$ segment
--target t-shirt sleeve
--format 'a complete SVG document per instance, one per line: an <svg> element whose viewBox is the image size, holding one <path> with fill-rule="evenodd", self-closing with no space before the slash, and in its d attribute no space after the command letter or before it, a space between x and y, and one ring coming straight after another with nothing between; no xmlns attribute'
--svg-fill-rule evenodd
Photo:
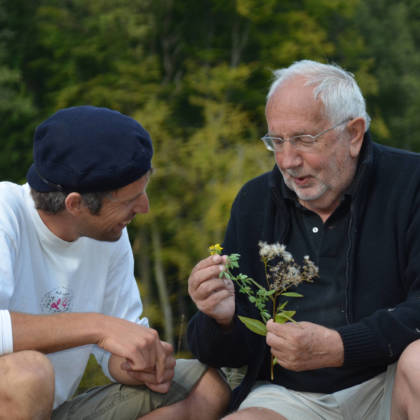
<svg viewBox="0 0 420 420"><path fill-rule="evenodd" d="M13 352L13 339L11 319L10 314L8 310L11 297L13 294L15 286L14 272L13 268L16 260L16 247L14 242L10 236L2 229L0 229L0 355Z"/></svg>

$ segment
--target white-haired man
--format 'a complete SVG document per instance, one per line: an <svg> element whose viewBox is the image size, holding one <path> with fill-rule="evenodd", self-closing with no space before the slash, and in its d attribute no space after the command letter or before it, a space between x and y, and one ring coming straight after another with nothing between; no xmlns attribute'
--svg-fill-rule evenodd
<svg viewBox="0 0 420 420"><path fill-rule="evenodd" d="M250 181L240 191L234 203L223 246L226 254L241 253L240 270L266 288L266 280L258 252L258 241L285 244L298 262L307 254L319 268L319 276L313 284L300 284L296 290L304 295L303 299L289 299L287 309L296 310L295 319L299 322L282 324L268 321L266 338L255 334L243 326L236 315L258 318L259 314L253 303L228 280L218 278L226 262L226 256L212 256L197 264L189 278L189 292L199 310L190 323L188 332L191 349L199 359L213 366L247 366L247 373L233 395L229 420L243 419L373 419L404 419L414 419L412 413L419 413L419 386L413 379L413 357L403 352L408 345L420 337L420 155L379 145L372 142L368 131L370 119L365 110L365 101L353 76L337 66L304 60L276 72L266 103L267 134L262 139L268 149L274 153L276 165L272 171ZM270 377L271 357L275 357L274 378ZM411 393L403 398L402 391Z"/></svg>

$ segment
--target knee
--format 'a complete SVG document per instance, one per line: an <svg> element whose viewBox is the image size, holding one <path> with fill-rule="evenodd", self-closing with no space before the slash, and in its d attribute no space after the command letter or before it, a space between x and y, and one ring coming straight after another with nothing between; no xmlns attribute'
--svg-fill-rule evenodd
<svg viewBox="0 0 420 420"><path fill-rule="evenodd" d="M254 420L258 418L268 420L287 420L286 418L279 414L269 409L264 408L260 407L248 407L235 412L229 415L225 416L222 420Z"/></svg>
<svg viewBox="0 0 420 420"><path fill-rule="evenodd" d="M220 372L216 369L209 367L205 375L206 377L207 388L209 395L212 399L214 404L219 405L221 412L225 411L229 403L231 395L231 389L230 387Z"/></svg>
<svg viewBox="0 0 420 420"><path fill-rule="evenodd" d="M227 408L230 399L231 391L229 386L217 369L209 368L208 369L187 399L186 402L189 406L190 418L196 418L198 412L203 413L201 418L220 418ZM208 415L207 417L204 413Z"/></svg>
<svg viewBox="0 0 420 420"><path fill-rule="evenodd" d="M16 411L16 418L37 418L32 415L38 412L46 413L51 412L54 398L54 370L52 364L45 355L35 351L24 351L10 354L0 357L0 374L1 378L0 391L0 400L2 406L10 406L14 413Z"/></svg>
<svg viewBox="0 0 420 420"><path fill-rule="evenodd" d="M25 384L25 387L29 387L33 392L37 393L47 391L54 391L54 370L52 365L48 358L44 354L34 351L23 351L18 353L14 353L15 357L9 364L10 370L14 372L14 380L18 386Z"/></svg>
<svg viewBox="0 0 420 420"><path fill-rule="evenodd" d="M418 380L420 372L420 339L411 343L404 351L401 355L397 365L397 371L396 376L399 381L403 381L406 385L411 387L416 386L420 388L420 384L418 384Z"/></svg>

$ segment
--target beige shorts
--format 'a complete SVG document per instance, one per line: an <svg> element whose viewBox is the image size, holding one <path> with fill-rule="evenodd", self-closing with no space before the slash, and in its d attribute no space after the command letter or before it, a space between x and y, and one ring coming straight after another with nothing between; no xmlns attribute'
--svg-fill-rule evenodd
<svg viewBox="0 0 420 420"><path fill-rule="evenodd" d="M278 385L265 382L257 382L245 400L241 404L238 410L251 407L260 407L270 409L290 420L386 420L390 418L391 399L396 367L396 363L389 366L385 372L367 381L352 387L330 394L302 392L290 390Z"/></svg>
<svg viewBox="0 0 420 420"><path fill-rule="evenodd" d="M134 420L160 407L171 405L186 398L189 393L206 371L208 367L195 360L177 359L175 373L169 392L165 394L150 391L146 386L127 386L119 384L112 384L93 388L62 404L53 411L51 420L92 420L96 419L107 420L113 419L126 420Z"/></svg>

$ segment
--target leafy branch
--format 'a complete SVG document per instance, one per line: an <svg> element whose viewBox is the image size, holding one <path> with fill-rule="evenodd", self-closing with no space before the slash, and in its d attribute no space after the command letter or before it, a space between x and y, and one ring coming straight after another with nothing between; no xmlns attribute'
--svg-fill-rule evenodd
<svg viewBox="0 0 420 420"><path fill-rule="evenodd" d="M231 272L239 268L239 254L231 254L227 256L226 269L220 273L220 277L228 279L237 284L239 292L247 295L250 302L254 304L259 311L262 321L244 316L237 316L252 332L263 336L267 335L266 323L271 317L276 323L296 322L293 317L297 311L286 310L288 301L279 302L279 297L297 298L304 297L299 293L288 291L291 287L296 286L305 281L312 282L314 277L318 277L318 269L307 255L304 259L303 265L299 266L294 260L292 255L287 251L285 246L277 243L271 245L264 242L259 242L259 254L264 266L267 289L246 275L241 273L235 275ZM210 255L220 254L223 249L218 243L209 247ZM276 360L272 356L271 369L271 380L274 376L273 371ZM270 315L267 304L271 301L272 312Z"/></svg>

